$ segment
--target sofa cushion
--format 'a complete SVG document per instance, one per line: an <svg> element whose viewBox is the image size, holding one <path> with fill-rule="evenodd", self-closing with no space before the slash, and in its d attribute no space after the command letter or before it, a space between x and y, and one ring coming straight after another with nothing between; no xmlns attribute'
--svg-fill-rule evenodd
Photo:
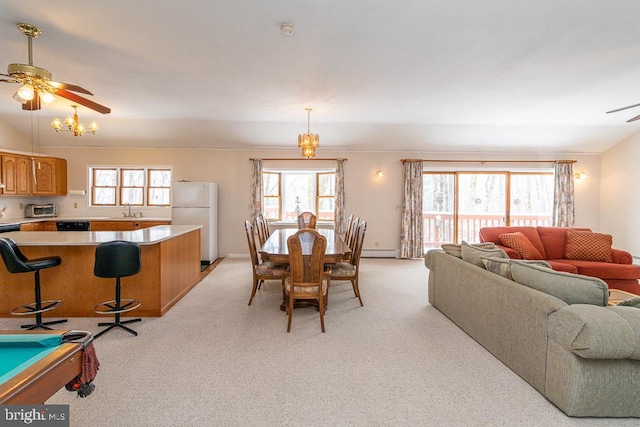
<svg viewBox="0 0 640 427"><path fill-rule="evenodd" d="M505 233L500 235L499 238L502 244L517 251L523 260L540 260L544 258L541 253L523 233L519 232L514 232L512 233Z"/></svg>
<svg viewBox="0 0 640 427"><path fill-rule="evenodd" d="M548 259L546 260L554 270L559 271L570 273L578 274L578 268L571 263L567 262L569 260L561 259Z"/></svg>
<svg viewBox="0 0 640 427"><path fill-rule="evenodd" d="M631 264L619 264L602 262L566 259L561 262L577 267L578 274L596 277L603 279L640 279L640 266Z"/></svg>
<svg viewBox="0 0 640 427"><path fill-rule="evenodd" d="M546 227L539 226L536 229L545 251L546 255L545 259L561 259L565 258L566 234L569 228L561 227ZM574 227L571 229L582 231L592 231L588 228L582 228Z"/></svg>
<svg viewBox="0 0 640 427"><path fill-rule="evenodd" d="M570 229L567 232L565 251L565 258L570 259L590 261L608 262L612 263L612 236L607 234L589 232Z"/></svg>
<svg viewBox="0 0 640 427"><path fill-rule="evenodd" d="M597 278L569 273L555 271L550 269L513 260L511 267L511 273L514 281L521 284L551 295L556 297L568 304L589 304L603 306L607 305L608 297L608 285L602 280Z"/></svg>
<svg viewBox="0 0 640 427"><path fill-rule="evenodd" d="M461 247L461 255L463 260L473 264L480 267L485 268L481 258L484 257L493 257L509 259L508 255L501 249L494 246L493 248L485 248L471 245L463 241Z"/></svg>
<svg viewBox="0 0 640 427"><path fill-rule="evenodd" d="M452 244L442 244L441 247L445 252L458 258L462 258L461 249L461 244L456 244L450 243ZM489 242L490 243L485 243L471 244L471 246L488 249L492 249L496 247L495 243Z"/></svg>
<svg viewBox="0 0 640 427"><path fill-rule="evenodd" d="M562 308L549 316L549 338L583 358L596 359L637 359L640 355L640 315L636 316L628 310L634 310L627 307L596 307L591 305L573 304Z"/></svg>

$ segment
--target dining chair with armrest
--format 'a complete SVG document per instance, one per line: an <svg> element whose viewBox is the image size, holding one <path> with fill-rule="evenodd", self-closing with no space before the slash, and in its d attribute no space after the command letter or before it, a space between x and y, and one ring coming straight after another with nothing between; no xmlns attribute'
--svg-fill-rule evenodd
<svg viewBox="0 0 640 427"><path fill-rule="evenodd" d="M287 332L290 332L294 307L294 301L307 300L316 300L320 316L321 330L325 333L324 319L330 282L331 270L325 270L324 260L327 243L327 239L315 230L309 229L302 229L287 239L289 258L289 271L284 273L282 281L284 291L288 317ZM303 255L303 252L310 253L310 255Z"/></svg>
<svg viewBox="0 0 640 427"><path fill-rule="evenodd" d="M253 279L251 295L248 305L250 306L257 290L265 280L281 280L284 267L280 265L267 261L259 262L257 249L255 239L254 228L250 221L245 221L245 230L249 248L249 251L252 263L252 273Z"/></svg>
<svg viewBox="0 0 640 427"><path fill-rule="evenodd" d="M359 300L361 306L363 306L359 288L359 269L360 261L367 224L364 220L358 227L356 231L355 246L350 261L344 261L332 264L330 264L331 268L331 277L332 281L351 281L355 295Z"/></svg>

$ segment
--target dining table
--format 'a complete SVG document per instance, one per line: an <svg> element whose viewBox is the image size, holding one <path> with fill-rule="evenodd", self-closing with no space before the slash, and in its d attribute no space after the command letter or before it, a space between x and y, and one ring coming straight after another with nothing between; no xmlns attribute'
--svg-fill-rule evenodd
<svg viewBox="0 0 640 427"><path fill-rule="evenodd" d="M288 264L289 258L287 239L299 231L297 228L284 228L274 230L259 250L263 259L268 257L268 261L278 264ZM341 236L332 229L317 229L316 231L327 239L327 245L325 253L325 263L335 263L340 261L346 257L351 251L347 243L343 240ZM303 255L310 255L311 245L302 245Z"/></svg>
<svg viewBox="0 0 640 427"><path fill-rule="evenodd" d="M287 239L300 230L296 228L275 229L259 250L262 258L270 261L276 264L289 264L289 257ZM351 253L351 250L346 242L332 229L317 229L316 231L327 239L327 244L325 252L325 264L335 263L345 259L347 255ZM312 243L306 244L303 241L302 248L303 255L311 255ZM304 300L300 301L296 300L296 306L309 305L313 305L317 307L317 304ZM281 312L286 310L286 301L283 301L280 307Z"/></svg>

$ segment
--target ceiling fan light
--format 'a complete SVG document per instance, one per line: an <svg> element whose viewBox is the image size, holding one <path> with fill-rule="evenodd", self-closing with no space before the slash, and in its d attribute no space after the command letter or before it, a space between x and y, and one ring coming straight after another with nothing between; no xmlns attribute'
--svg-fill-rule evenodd
<svg viewBox="0 0 640 427"><path fill-rule="evenodd" d="M48 104L52 103L55 99L54 95L52 93L44 91L40 92L39 93L40 98L43 103Z"/></svg>
<svg viewBox="0 0 640 427"><path fill-rule="evenodd" d="M89 126L87 130L93 134L94 134L100 129L98 125L95 121L92 121Z"/></svg>
<svg viewBox="0 0 640 427"><path fill-rule="evenodd" d="M25 84L20 88L18 89L17 93L18 97L22 99L24 101L28 101L33 99L35 93L33 87L29 84Z"/></svg>

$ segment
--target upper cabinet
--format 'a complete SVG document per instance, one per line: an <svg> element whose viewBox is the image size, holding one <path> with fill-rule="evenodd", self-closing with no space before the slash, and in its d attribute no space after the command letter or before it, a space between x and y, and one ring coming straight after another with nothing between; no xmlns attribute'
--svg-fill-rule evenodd
<svg viewBox="0 0 640 427"><path fill-rule="evenodd" d="M2 172L1 170L2 182L6 185L1 194L6 195L40 195L42 196L67 195L67 164L65 159L39 156L28 156L16 154L4 153L0 153Z"/></svg>
<svg viewBox="0 0 640 427"><path fill-rule="evenodd" d="M26 156L10 154L1 154L2 170L2 182L6 185L2 192L3 195L30 195L31 185L30 187L31 168L30 166L31 162L30 158Z"/></svg>
<svg viewBox="0 0 640 427"><path fill-rule="evenodd" d="M34 178L32 190L32 195L67 195L67 164L65 159L45 157L33 157L33 174Z"/></svg>

